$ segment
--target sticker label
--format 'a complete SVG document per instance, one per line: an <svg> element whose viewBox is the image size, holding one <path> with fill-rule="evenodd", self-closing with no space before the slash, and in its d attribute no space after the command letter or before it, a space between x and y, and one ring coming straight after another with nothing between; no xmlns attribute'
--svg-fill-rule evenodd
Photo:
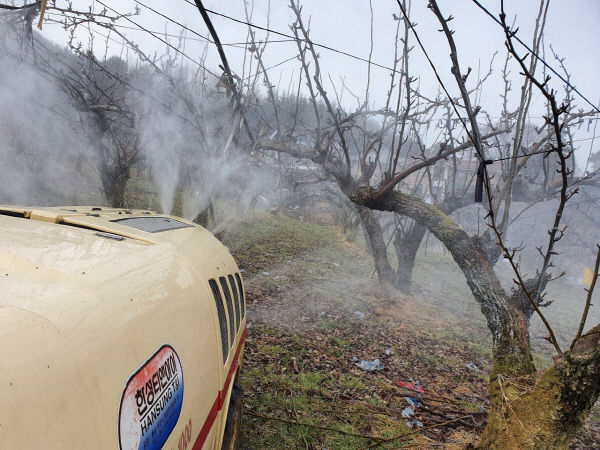
<svg viewBox="0 0 600 450"><path fill-rule="evenodd" d="M165 344L158 349L130 378L125 386L121 399L119 414L119 444L121 450L150 450L161 449L177 423L181 410L183 398L183 376L181 364L178 355L172 347Z"/></svg>

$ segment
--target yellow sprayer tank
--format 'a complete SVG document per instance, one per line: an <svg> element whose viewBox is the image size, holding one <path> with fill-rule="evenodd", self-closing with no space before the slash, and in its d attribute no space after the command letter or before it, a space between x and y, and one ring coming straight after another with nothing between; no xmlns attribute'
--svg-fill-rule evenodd
<svg viewBox="0 0 600 450"><path fill-rule="evenodd" d="M176 450L221 448L232 389L242 358L246 324L244 286L238 268L227 249L206 230L187 220L147 211L85 207L56 207L50 208L0 207L0 449L172 449Z"/></svg>

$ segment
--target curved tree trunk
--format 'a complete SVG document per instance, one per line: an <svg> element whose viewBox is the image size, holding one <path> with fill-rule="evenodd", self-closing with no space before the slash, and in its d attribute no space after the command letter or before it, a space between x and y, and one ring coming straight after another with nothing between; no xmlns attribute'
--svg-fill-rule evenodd
<svg viewBox="0 0 600 450"><path fill-rule="evenodd" d="M412 287L412 280L414 267L416 256L426 232L427 227L419 222L415 222L407 234L403 234L397 229L394 242L398 263L394 281L394 286L401 291L409 294ZM459 198L455 197L448 197L438 206L444 214L448 215L461 208L467 206L470 202L464 197ZM488 260L496 262L499 256L496 256L496 260L490 259L490 253L488 250ZM493 245L494 249L499 248L497 245Z"/></svg>
<svg viewBox="0 0 600 450"><path fill-rule="evenodd" d="M461 269L471 290L485 317L493 339L493 367L490 376L490 410L480 446L484 448L503 449L546 448L566 448L575 433L580 427L600 394L600 325L581 337L571 350L556 357L554 365L537 378L529 344L528 313L503 290L478 239L471 238L450 218L436 208L415 197L398 192L391 193L376 201L372 200L371 192L363 190L346 190L347 194L355 202L377 210L392 211L409 216L424 225L446 246Z"/></svg>
<svg viewBox="0 0 600 450"><path fill-rule="evenodd" d="M353 181L343 169L343 162L336 158L324 159L311 148L294 144L274 143L270 148L313 160L335 177L342 192L357 205L376 210L393 212L407 216L422 224L444 244L460 268L475 299L479 304L492 336L493 350L493 363L490 378L490 395L491 405L481 443L482 448L566 448L573 435L581 426L600 394L600 324L576 341L572 349L555 357L555 364L538 379L531 355L528 326L528 315L501 287L480 238L472 238L449 217L436 207L426 203L418 197L395 191L378 194L376 190Z"/></svg>
<svg viewBox="0 0 600 450"><path fill-rule="evenodd" d="M347 190L349 197L357 203L378 210L397 212L412 218L428 228L448 249L465 276L467 282L486 319L493 338L495 363L501 366L503 373L505 365L509 372L527 375L534 373L534 368L529 346L529 336L525 320L503 289L485 253L476 239L472 238L449 217L437 208L416 197L399 192L393 192L373 202L371 192L363 190Z"/></svg>

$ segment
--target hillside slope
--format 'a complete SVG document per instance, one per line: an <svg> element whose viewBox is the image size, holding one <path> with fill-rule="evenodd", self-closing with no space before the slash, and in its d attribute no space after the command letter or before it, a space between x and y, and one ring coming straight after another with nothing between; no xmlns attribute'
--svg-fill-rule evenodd
<svg viewBox="0 0 600 450"><path fill-rule="evenodd" d="M463 276L452 260L445 254L420 254L415 271L415 289L411 297L382 289L373 275L370 258L359 245L347 243L334 229L297 221L284 216L267 214L254 216L221 235L244 271L247 289L249 329L241 382L245 395L242 448L396 448L404 446L463 448L476 440L485 423L490 347L491 342L483 318L465 284ZM573 445L574 449L600 445L599 418L596 412ZM538 367L550 363L550 350L544 343L541 332L535 325L532 331ZM566 331L576 314L557 309L548 315L559 318ZM380 359L380 370L368 371L357 366L360 362ZM402 417L410 403L406 397L420 400L412 417ZM398 380L423 388L423 393L397 386Z"/></svg>

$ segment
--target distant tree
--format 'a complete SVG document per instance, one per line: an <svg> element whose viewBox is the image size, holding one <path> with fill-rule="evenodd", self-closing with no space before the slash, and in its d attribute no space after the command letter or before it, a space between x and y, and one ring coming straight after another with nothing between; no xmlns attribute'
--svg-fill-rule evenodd
<svg viewBox="0 0 600 450"><path fill-rule="evenodd" d="M594 152L590 157L590 163L592 167L590 167L594 170L599 170L600 168L600 152Z"/></svg>
<svg viewBox="0 0 600 450"><path fill-rule="evenodd" d="M136 125L136 118L126 83L130 75L128 71L127 63L114 56L103 62L98 61L93 53L88 52L86 58L80 57L73 58L67 67L58 66L50 50L48 56L39 56L36 63L44 72L52 76L56 84L70 97L73 104L80 113L78 125L85 131L90 145L95 151L95 162L106 198L111 207L125 207L125 189L131 175L130 169L140 158L139 137Z"/></svg>
<svg viewBox="0 0 600 450"><path fill-rule="evenodd" d="M78 118L70 123L76 133L85 133L90 148L94 149L92 159L98 173L107 202L110 206L123 207L125 187L130 176L130 168L139 159L139 143L135 125L135 115L132 109L127 80L130 75L126 62L115 56L102 61L98 60L91 50L80 50L78 55L57 47L27 27L32 25L27 21L30 14L24 14L25 28L18 20L8 24L7 38L16 41L21 41L19 54L12 55L58 87L70 100L71 104L78 113ZM16 12L37 11L35 5Z"/></svg>

